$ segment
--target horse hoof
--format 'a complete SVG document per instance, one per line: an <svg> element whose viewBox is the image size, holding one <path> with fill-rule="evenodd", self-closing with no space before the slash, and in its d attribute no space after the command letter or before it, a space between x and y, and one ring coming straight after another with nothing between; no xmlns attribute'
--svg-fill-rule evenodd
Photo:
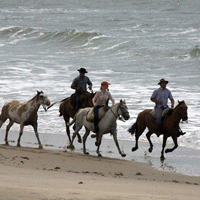
<svg viewBox="0 0 200 200"><path fill-rule="evenodd" d="M78 140L79 143L82 143L82 139L80 137Z"/></svg>
<svg viewBox="0 0 200 200"><path fill-rule="evenodd" d="M102 157L102 156L99 152L98 157Z"/></svg>
<svg viewBox="0 0 200 200"><path fill-rule="evenodd" d="M153 149L151 148L148 149L149 153L151 153Z"/></svg>
<svg viewBox="0 0 200 200"><path fill-rule="evenodd" d="M43 146L39 146L39 149L43 149Z"/></svg>
<svg viewBox="0 0 200 200"><path fill-rule="evenodd" d="M124 154L121 154L122 157L126 157L126 154L122 153Z"/></svg>
<svg viewBox="0 0 200 200"><path fill-rule="evenodd" d="M168 148L167 150L166 148L165 153L167 153L171 152Z"/></svg>
<svg viewBox="0 0 200 200"><path fill-rule="evenodd" d="M161 162L163 162L165 159L165 157L163 156L160 157Z"/></svg>
<svg viewBox="0 0 200 200"><path fill-rule="evenodd" d="M135 151L139 148L134 147L133 149L132 147L132 151Z"/></svg>
<svg viewBox="0 0 200 200"><path fill-rule="evenodd" d="M92 138L96 138L96 134L92 134L91 137Z"/></svg>
<svg viewBox="0 0 200 200"><path fill-rule="evenodd" d="M74 145L69 145L68 144L67 149L74 150L75 149Z"/></svg>
<svg viewBox="0 0 200 200"><path fill-rule="evenodd" d="M89 153L88 152L84 152L85 155L89 155Z"/></svg>

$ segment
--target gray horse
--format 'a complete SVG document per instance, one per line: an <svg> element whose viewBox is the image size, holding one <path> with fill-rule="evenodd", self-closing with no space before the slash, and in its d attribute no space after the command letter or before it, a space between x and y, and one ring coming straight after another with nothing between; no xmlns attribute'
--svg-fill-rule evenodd
<svg viewBox="0 0 200 200"><path fill-rule="evenodd" d="M107 111L104 117L103 117L99 123L99 135L97 139L96 146L97 144L97 152L98 156L101 156L99 149L100 147L103 134L109 133L114 136L113 137L116 145L121 156L124 157L127 155L123 153L122 152L119 146L117 138L117 134L116 130L117 128L117 124L116 122L118 117L121 116L126 120L130 118L127 106L126 105L125 101L120 100L120 102L116 104ZM77 134L80 129L84 126L86 130L86 131L83 137L83 152L84 154L88 154L88 152L86 152L86 145L85 147L86 140L90 132L95 130L94 125L94 123L87 121L87 115L91 108L85 108L79 110L72 121L73 122L66 124L69 126L75 123L75 130L73 134L72 141L71 146L72 144L72 149L74 148L73 143L73 141Z"/></svg>

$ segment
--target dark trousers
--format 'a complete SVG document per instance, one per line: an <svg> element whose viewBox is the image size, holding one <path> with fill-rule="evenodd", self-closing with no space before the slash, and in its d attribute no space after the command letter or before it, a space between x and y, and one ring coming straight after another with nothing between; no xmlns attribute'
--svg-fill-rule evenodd
<svg viewBox="0 0 200 200"><path fill-rule="evenodd" d="M97 106L95 106L94 109L94 120L95 132L98 133L99 131L98 123L99 119L98 117L99 113L99 108L104 107L99 105Z"/></svg>
<svg viewBox="0 0 200 200"><path fill-rule="evenodd" d="M156 124L162 124L162 113L167 107L162 106L162 107L155 106L156 118Z"/></svg>
<svg viewBox="0 0 200 200"><path fill-rule="evenodd" d="M77 112L80 108L80 95L84 93L85 92L76 91L75 94L75 103L76 101L75 105L75 109Z"/></svg>

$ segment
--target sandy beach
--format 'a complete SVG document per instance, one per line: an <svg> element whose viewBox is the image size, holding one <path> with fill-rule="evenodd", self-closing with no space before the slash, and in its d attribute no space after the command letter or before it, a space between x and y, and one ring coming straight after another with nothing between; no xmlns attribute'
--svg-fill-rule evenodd
<svg viewBox="0 0 200 200"><path fill-rule="evenodd" d="M117 200L138 199L142 200L151 199L166 199L195 200L200 199L200 178L196 176L188 176L175 173L165 172L154 169L148 164L125 160L93 156L75 152L68 152L56 150L39 149L24 147L16 148L18 147L1 145L0 148L0 199L12 200L15 199L43 199L47 200L51 199L84 200Z"/></svg>

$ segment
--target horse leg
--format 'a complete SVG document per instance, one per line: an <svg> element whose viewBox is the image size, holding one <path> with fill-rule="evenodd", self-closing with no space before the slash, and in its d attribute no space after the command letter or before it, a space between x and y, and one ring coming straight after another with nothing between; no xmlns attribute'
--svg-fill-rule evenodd
<svg viewBox="0 0 200 200"><path fill-rule="evenodd" d="M150 146L151 147L147 150L151 153L153 150L153 144L150 138L150 137L153 133L150 131L148 131L146 135L147 138L149 142Z"/></svg>
<svg viewBox="0 0 200 200"><path fill-rule="evenodd" d="M138 142L139 138L142 134L144 131L146 127L139 127L138 125L138 131L136 128L135 138L136 144L135 142L135 147L132 148L132 151L136 151L138 148Z"/></svg>
<svg viewBox="0 0 200 200"><path fill-rule="evenodd" d="M3 124L7 119L6 117L6 119L2 119L2 116L0 116L1 120L0 118L0 128L1 128Z"/></svg>
<svg viewBox="0 0 200 200"><path fill-rule="evenodd" d="M70 144L67 146L68 149L72 149L72 143L70 135L70 129L68 125L67 127L67 123L68 123L70 118L68 118L70 117L65 115L63 116L65 121L66 127L66 131L69 141Z"/></svg>
<svg viewBox="0 0 200 200"><path fill-rule="evenodd" d="M164 161L165 160L164 153L164 149L166 145L167 137L167 136L165 133L163 136L163 142L162 146L161 157L160 156L161 161Z"/></svg>
<svg viewBox="0 0 200 200"><path fill-rule="evenodd" d="M119 153L122 157L126 157L126 154L122 152L119 146L119 144L117 138L117 132L116 131L112 134L113 136L113 138L119 152Z"/></svg>
<svg viewBox="0 0 200 200"><path fill-rule="evenodd" d="M0 128L1 128L3 124L8 118L8 110L9 106L3 106L2 111L1 109L0 122Z"/></svg>
<svg viewBox="0 0 200 200"><path fill-rule="evenodd" d="M86 145L85 144L88 136L90 132L90 130L86 128L86 131L83 137L83 153L85 154L89 154L86 150Z"/></svg>
<svg viewBox="0 0 200 200"><path fill-rule="evenodd" d="M102 134L99 134L98 140L97 143L98 144L96 153L97 153L100 158L102 156L99 151L102 139Z"/></svg>
<svg viewBox="0 0 200 200"><path fill-rule="evenodd" d="M43 147L40 141L39 136L37 129L37 122L33 125L32 125L34 129L36 137L38 141L39 147L39 149L43 149Z"/></svg>
<svg viewBox="0 0 200 200"><path fill-rule="evenodd" d="M6 145L9 145L7 138L8 138L8 133L11 127L14 123L14 121L10 120L10 121L6 128L6 132L5 139L4 140Z"/></svg>
<svg viewBox="0 0 200 200"><path fill-rule="evenodd" d="M177 140L177 136L176 135L172 137L174 143L174 147L170 149L166 149L165 152L166 153L168 153L174 151L178 146Z"/></svg>
<svg viewBox="0 0 200 200"><path fill-rule="evenodd" d="M77 133L78 141L80 143L82 143L82 141L81 137L79 133ZM74 124L73 128L75 131L76 125L76 124Z"/></svg>
<svg viewBox="0 0 200 200"><path fill-rule="evenodd" d="M20 130L18 139L17 146L20 147L20 143L21 137L23 133L23 131L24 125L22 124L20 124Z"/></svg>
<svg viewBox="0 0 200 200"><path fill-rule="evenodd" d="M76 126L76 128L72 136L72 139L70 145L67 147L70 148L72 150L76 149L75 148L73 144L73 142L75 138L78 133L78 131L82 128L82 124L80 127Z"/></svg>

